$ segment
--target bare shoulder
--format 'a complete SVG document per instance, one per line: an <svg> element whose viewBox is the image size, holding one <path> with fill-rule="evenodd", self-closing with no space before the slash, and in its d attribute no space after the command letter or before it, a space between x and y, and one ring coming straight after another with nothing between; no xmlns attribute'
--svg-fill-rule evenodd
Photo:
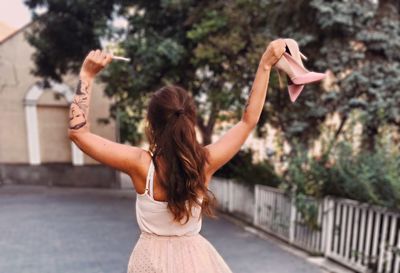
<svg viewBox="0 0 400 273"><path fill-rule="evenodd" d="M149 155L149 152L146 150L140 147L135 146L125 145L131 150L132 154L132 157L137 160L140 160L146 157L146 155Z"/></svg>
<svg viewBox="0 0 400 273"><path fill-rule="evenodd" d="M130 158L131 162L132 171L131 176L135 176L138 174L142 173L142 172L146 165L148 165L151 159L150 152L142 148L135 146L128 146L127 148L130 150L131 156Z"/></svg>

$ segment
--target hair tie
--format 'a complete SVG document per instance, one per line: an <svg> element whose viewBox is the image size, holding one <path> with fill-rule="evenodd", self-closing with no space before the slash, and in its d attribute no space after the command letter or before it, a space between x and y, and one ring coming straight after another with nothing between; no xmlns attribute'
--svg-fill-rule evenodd
<svg viewBox="0 0 400 273"><path fill-rule="evenodd" d="M181 116L179 115L184 114L184 108L181 108L179 109L175 112L176 116Z"/></svg>

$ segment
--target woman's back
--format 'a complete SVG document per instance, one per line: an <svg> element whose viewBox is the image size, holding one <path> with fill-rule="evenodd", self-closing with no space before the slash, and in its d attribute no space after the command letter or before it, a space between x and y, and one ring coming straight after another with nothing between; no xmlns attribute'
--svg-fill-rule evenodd
<svg viewBox="0 0 400 273"><path fill-rule="evenodd" d="M197 206L192 207L192 214L187 222L183 221L179 222L175 221L173 216L167 206L168 205L167 201L159 201L154 199L154 181L155 169L153 161L153 158L151 158L146 177L145 191L142 193L137 193L136 204L136 216L139 227L142 232L164 236L181 236L198 234L201 229L202 224L201 207Z"/></svg>
<svg viewBox="0 0 400 273"><path fill-rule="evenodd" d="M155 166L152 157L147 170L145 189L143 193L137 193L136 206L136 215L138 224L141 230L140 237L134 248L130 257L127 272L132 273L148 272L153 273L163 272L168 273L184 273L188 272L199 273L211 272L220 273L232 273L229 267L214 247L199 233L201 229L202 223L201 206L192 207L192 213L187 222L180 223L174 220L174 216L168 208L168 201L154 200L154 184ZM201 203L203 199L198 198Z"/></svg>

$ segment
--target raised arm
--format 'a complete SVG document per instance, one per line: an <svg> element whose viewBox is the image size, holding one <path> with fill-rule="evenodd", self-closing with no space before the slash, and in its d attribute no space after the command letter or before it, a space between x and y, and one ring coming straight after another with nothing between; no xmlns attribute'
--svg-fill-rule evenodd
<svg viewBox="0 0 400 273"><path fill-rule="evenodd" d="M139 148L121 144L114 142L94 134L90 132L89 116L90 102L94 78L99 72L111 62L113 56L97 50L89 52L83 63L79 77L79 82L77 86L76 93L70 106L69 123L69 127L68 134L70 139L85 153L94 159L104 164L124 172L132 176L135 169L136 163L143 152L143 150Z"/></svg>
<svg viewBox="0 0 400 273"><path fill-rule="evenodd" d="M270 43L263 55L262 55L248 99L243 112L241 120L224 134L217 142L210 144L205 147L209 152L209 158L210 162L206 174L211 175L230 160L240 149L251 132L256 126L258 122L265 102L269 81L271 68L279 59L285 51L285 44L283 40L279 39Z"/></svg>

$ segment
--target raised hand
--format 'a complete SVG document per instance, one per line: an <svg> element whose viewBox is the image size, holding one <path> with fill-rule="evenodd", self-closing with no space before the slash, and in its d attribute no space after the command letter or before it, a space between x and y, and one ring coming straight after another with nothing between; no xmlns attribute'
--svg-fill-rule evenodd
<svg viewBox="0 0 400 273"><path fill-rule="evenodd" d="M112 61L112 55L100 50L92 50L86 57L83 63L81 68L80 75L82 77L86 77L93 78L98 73Z"/></svg>
<svg viewBox="0 0 400 273"><path fill-rule="evenodd" d="M282 39L278 39L269 43L263 55L261 60L265 68L271 68L281 57L285 51L285 49L286 45L284 40Z"/></svg>
<svg viewBox="0 0 400 273"><path fill-rule="evenodd" d="M99 50L92 50L86 57L82 65L80 73L80 78L76 89L76 93L70 106L69 123L70 134L79 130L80 131L88 130L88 113L89 109L92 85L93 80L97 73L98 73L112 61L112 55L106 53Z"/></svg>

